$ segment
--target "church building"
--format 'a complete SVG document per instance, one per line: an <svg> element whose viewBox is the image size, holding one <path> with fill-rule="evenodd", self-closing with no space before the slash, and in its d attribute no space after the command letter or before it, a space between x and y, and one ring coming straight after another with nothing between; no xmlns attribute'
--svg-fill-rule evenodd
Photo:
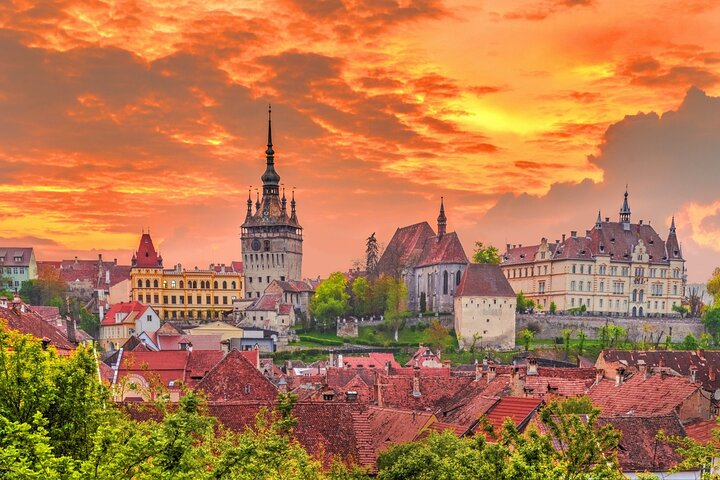
<svg viewBox="0 0 720 480"><path fill-rule="evenodd" d="M454 309L454 293L459 285L468 260L458 236L455 232L446 233L447 221L445 213L443 199L441 198L440 212L437 221L437 234L426 221L397 229L378 263L378 272L384 274L403 279L408 288L408 309L412 311L421 311L424 305L424 311L449 313Z"/></svg>
<svg viewBox="0 0 720 480"><path fill-rule="evenodd" d="M298 281L302 279L302 228L299 223L296 210L296 203L293 190L288 213L285 191L280 192L280 175L276 172L272 136L271 113L269 109L268 116L268 134L266 154L266 169L261 178L263 183L262 198L258 197L254 206L250 194L247 201L247 214L241 229L242 254L245 280L244 284L246 300L260 298L268 286L274 281Z"/></svg>

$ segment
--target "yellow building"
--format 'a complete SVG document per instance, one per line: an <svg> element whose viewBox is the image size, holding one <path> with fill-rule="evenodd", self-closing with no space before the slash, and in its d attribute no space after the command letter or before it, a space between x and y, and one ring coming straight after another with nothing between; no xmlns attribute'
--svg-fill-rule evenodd
<svg viewBox="0 0 720 480"><path fill-rule="evenodd" d="M157 254L149 234L144 233L141 238L140 245L132 260L131 279L131 299L151 305L162 319L206 320L219 319L232 312L234 300L243 298L242 262L232 262L228 265L212 265L207 269L183 269L178 265L172 269L164 269L162 265L162 257Z"/></svg>
<svg viewBox="0 0 720 480"><path fill-rule="evenodd" d="M227 323L219 321L216 321L208 323L192 328L188 328L184 330L186 334L191 336L196 335L220 335L222 341L237 338L244 338L244 331L241 327L236 327Z"/></svg>
<svg viewBox="0 0 720 480"><path fill-rule="evenodd" d="M642 221L632 224L626 191L618 222L611 222L608 217L603 221L599 213L594 227L581 235L574 231L551 244L544 237L538 246L509 245L502 257L501 268L515 292L523 292L527 298L534 300L541 310L548 311L553 302L558 311L585 311L595 314L639 317L658 316L677 316L672 307L681 305L686 281L686 272L673 218L667 239L663 240L650 225Z"/></svg>

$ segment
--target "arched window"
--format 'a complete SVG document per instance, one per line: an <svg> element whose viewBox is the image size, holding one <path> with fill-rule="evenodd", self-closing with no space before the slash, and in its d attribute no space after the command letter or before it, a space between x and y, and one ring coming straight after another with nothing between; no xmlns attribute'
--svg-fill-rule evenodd
<svg viewBox="0 0 720 480"><path fill-rule="evenodd" d="M223 289L227 289L227 282L225 281L223 281L222 286Z"/></svg>
<svg viewBox="0 0 720 480"><path fill-rule="evenodd" d="M636 317L637 315L637 311L636 307L633 307L632 310L632 317Z"/></svg>
<svg viewBox="0 0 720 480"><path fill-rule="evenodd" d="M145 287L148 288L150 288L150 280L148 279L146 279L145 283Z"/></svg>
<svg viewBox="0 0 720 480"><path fill-rule="evenodd" d="M217 289L218 287L218 282L216 281L214 281L214 288Z"/></svg>
<svg viewBox="0 0 720 480"><path fill-rule="evenodd" d="M184 288L184 282L185 281L181 280L179 282L179 288L182 288L180 289Z"/></svg>
<svg viewBox="0 0 720 480"><path fill-rule="evenodd" d="M137 283L137 287L140 288L142 288L142 280L140 279L138 279Z"/></svg>
<svg viewBox="0 0 720 480"><path fill-rule="evenodd" d="M640 317L643 317L644 316L643 307L639 307L638 313Z"/></svg>
<svg viewBox="0 0 720 480"><path fill-rule="evenodd" d="M637 301L637 289L634 289L632 295L632 301L635 302ZM632 315L635 316L635 314Z"/></svg>
<svg viewBox="0 0 720 480"><path fill-rule="evenodd" d="M201 280L200 284L200 288L203 289L205 288L205 284L204 280Z"/></svg>
<svg viewBox="0 0 720 480"><path fill-rule="evenodd" d="M197 289L197 281L193 281L193 288L196 289Z"/></svg>
<svg viewBox="0 0 720 480"><path fill-rule="evenodd" d="M236 283L237 282L233 281L232 280L231 287L233 290L236 289Z"/></svg>
<svg viewBox="0 0 720 480"><path fill-rule="evenodd" d="M443 273L443 294L447 295L448 293L448 273L449 272L445 271Z"/></svg>
<svg viewBox="0 0 720 480"><path fill-rule="evenodd" d="M639 302L643 302L644 294L644 290L641 289L639 292ZM641 315L642 317L642 314Z"/></svg>
<svg viewBox="0 0 720 480"><path fill-rule="evenodd" d="M456 286L460 284L461 278L461 271L457 271L456 274L456 282L455 280Z"/></svg>
<svg viewBox="0 0 720 480"><path fill-rule="evenodd" d="M158 281L156 278L153 282L153 284L154 288L158 288Z"/></svg>

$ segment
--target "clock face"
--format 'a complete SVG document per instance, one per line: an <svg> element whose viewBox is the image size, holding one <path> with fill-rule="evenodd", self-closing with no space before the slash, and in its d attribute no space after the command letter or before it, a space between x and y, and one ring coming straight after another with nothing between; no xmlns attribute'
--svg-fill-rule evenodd
<svg viewBox="0 0 720 480"><path fill-rule="evenodd" d="M252 250L256 251L260 250L261 246L261 242L257 239L253 239L251 246Z"/></svg>

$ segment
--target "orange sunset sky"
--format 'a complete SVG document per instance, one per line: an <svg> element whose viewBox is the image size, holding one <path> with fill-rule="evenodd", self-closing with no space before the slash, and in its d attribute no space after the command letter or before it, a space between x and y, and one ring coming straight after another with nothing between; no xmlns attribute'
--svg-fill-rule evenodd
<svg viewBox="0 0 720 480"><path fill-rule="evenodd" d="M444 196L449 230L457 230L469 256L477 239L504 249L505 242L527 244L592 227L598 210L615 220L628 183L633 220L650 221L663 238L674 214L691 281L705 281L720 256L720 1L508 0L499 1L439 0L186 0L154 2L147 0L11 0L0 2L0 204L0 241L2 245L35 246L38 259L93 258L98 252L127 265L143 228L148 227L168 266L179 262L188 267L240 260L239 226L244 218L248 187L257 188L264 168L267 104L272 103L276 167L286 188L296 187L299 220L305 228L304 275L315 276L346 269L363 254L365 238L373 232L385 243L397 227L425 220L435 226L440 196Z"/></svg>

